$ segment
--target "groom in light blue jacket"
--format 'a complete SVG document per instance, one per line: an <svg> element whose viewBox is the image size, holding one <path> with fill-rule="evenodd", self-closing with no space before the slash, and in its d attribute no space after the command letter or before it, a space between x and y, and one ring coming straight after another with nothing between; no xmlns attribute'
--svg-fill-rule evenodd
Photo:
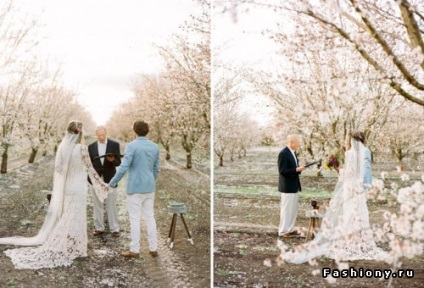
<svg viewBox="0 0 424 288"><path fill-rule="evenodd" d="M159 170L159 149L158 145L145 137L149 131L149 127L147 123L143 121L136 121L133 125L133 129L138 137L126 146L125 155L120 166L115 175L109 182L109 186L114 188L128 170L127 197L127 207L130 219L131 233L131 239L130 250L122 253L122 256L127 257L138 258L140 251L140 233L141 227L140 223L141 213L142 211L147 221L147 229L149 248L149 252L152 257L157 257L157 230L154 215L154 202L156 187L156 181Z"/></svg>

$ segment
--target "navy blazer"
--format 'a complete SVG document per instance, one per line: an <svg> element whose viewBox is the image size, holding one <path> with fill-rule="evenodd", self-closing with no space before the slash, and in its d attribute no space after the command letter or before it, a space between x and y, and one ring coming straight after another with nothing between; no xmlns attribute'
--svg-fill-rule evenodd
<svg viewBox="0 0 424 288"><path fill-rule="evenodd" d="M105 158L103 166L99 158L95 159L96 157L100 156L98 150L98 141L94 142L88 146L88 150L90 158L94 168L99 175L99 176L103 176L104 183L108 183L112 179L116 172L116 166L119 166L121 164L120 151L120 147L119 143L108 138L106 148L106 153L112 153L117 155L112 163ZM91 183L90 179L87 180Z"/></svg>
<svg viewBox="0 0 424 288"><path fill-rule="evenodd" d="M297 155L296 157L296 161L288 147L285 147L279 154L278 158L279 180L278 188L279 192L286 193L296 193L301 190L301 186L299 176L300 172L296 172L297 164L296 166Z"/></svg>

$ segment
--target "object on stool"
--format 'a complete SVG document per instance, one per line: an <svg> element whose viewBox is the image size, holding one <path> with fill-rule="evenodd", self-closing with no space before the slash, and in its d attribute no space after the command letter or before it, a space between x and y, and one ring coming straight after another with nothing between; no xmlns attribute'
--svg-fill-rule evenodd
<svg viewBox="0 0 424 288"><path fill-rule="evenodd" d="M323 216L321 212L319 211L319 207L317 201L313 200L312 199L311 204L313 208L312 210L306 211L306 217L310 218L309 226L306 234L305 241L306 243L308 240L310 236L312 240L315 236L315 232L317 228L318 229L320 225L320 220Z"/></svg>
<svg viewBox="0 0 424 288"><path fill-rule="evenodd" d="M51 193L48 193L46 197L47 197L48 202L50 203L52 195Z"/></svg>
<svg viewBox="0 0 424 288"><path fill-rule="evenodd" d="M167 242L169 248L173 248L174 239L178 214L180 215L186 231L188 235L188 239L187 240L193 245L195 244L194 243L190 233L183 215L187 213L187 208L185 204L183 203L173 203L170 205L168 205L168 212L172 214L173 214L172 220Z"/></svg>

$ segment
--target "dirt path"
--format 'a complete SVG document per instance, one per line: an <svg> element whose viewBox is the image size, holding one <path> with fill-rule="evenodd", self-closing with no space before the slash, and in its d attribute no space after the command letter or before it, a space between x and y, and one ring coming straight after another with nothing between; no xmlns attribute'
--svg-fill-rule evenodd
<svg viewBox="0 0 424 288"><path fill-rule="evenodd" d="M107 234L101 237L95 237L90 234L93 228L91 196L90 191L88 197L89 204L87 209L89 232L88 257L77 259L71 267L63 268L33 270L16 270L9 259L1 252L0 256L0 287L210 287L210 214L205 213L205 208L210 206L209 190L210 184L207 176L180 167L171 163L163 163L159 176L155 204L156 219L158 227L158 249L159 257L153 259L148 253L145 224L142 220L142 231L141 258L126 260L119 254L128 248L130 237L129 223L125 203L125 194L126 176L118 186L118 216L121 226L121 237L116 239ZM51 190L52 182L51 172L53 168L53 157L40 159L39 163L27 165L8 174L0 175L0 237L11 235L35 235L41 225L45 215L44 209L47 203L45 196ZM167 205L173 201L186 203L188 207L186 220L194 241L194 246L188 242L180 219L177 224L176 239L172 250L167 247L166 242L172 215L168 214ZM0 252L11 247L0 245Z"/></svg>

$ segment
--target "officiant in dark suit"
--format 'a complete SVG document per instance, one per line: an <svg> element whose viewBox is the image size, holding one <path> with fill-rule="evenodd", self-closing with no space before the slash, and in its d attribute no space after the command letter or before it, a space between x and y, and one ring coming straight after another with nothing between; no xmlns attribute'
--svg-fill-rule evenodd
<svg viewBox="0 0 424 288"><path fill-rule="evenodd" d="M301 191L301 185L299 177L300 173L306 168L303 166L299 166L298 160L296 152L300 145L300 136L293 134L287 136L287 145L279 154L278 158L279 180L278 188L281 193L280 212L279 236L284 238L299 237L300 235L295 229L295 222L297 217L299 196L298 192Z"/></svg>
<svg viewBox="0 0 424 288"><path fill-rule="evenodd" d="M120 147L119 143L107 138L107 132L105 127L99 126L96 130L96 135L98 140L88 146L89 155L94 168L106 184L112 179L116 172L116 167L121 164L120 151ZM116 206L117 192L115 188L115 191L111 192L105 200L108 219L109 229L113 237L120 237L120 230ZM104 203L102 203L94 193L92 193L93 197L94 223L95 227L94 236L99 236L105 233L104 217ZM117 156L110 156L100 157L106 154L113 154Z"/></svg>

